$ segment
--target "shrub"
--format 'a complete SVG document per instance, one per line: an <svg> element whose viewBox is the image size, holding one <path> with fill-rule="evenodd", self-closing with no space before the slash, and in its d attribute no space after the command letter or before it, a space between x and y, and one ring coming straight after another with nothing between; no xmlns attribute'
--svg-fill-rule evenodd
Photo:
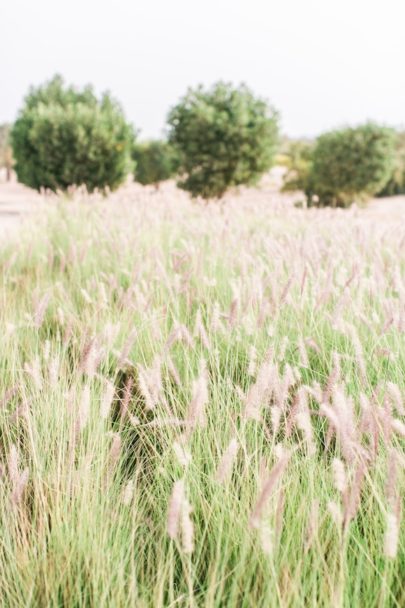
<svg viewBox="0 0 405 608"><path fill-rule="evenodd" d="M357 199L361 200L374 195L383 188L392 173L394 164L395 134L393 130L370 123L356 128L346 128L321 135L317 140L311 155L309 170L304 182L309 204L317 203L321 206L347 206Z"/></svg>
<svg viewBox="0 0 405 608"><path fill-rule="evenodd" d="M302 140L290 141L285 154L287 160L284 163L287 169L284 178L283 191L293 191L302 190L308 194L313 193L313 187L310 188L313 145L310 141Z"/></svg>
<svg viewBox="0 0 405 608"><path fill-rule="evenodd" d="M190 192L193 197L200 196L206 199L222 197L228 188L239 185L256 183L263 173L270 169L276 151L278 138L278 113L264 101L255 97L245 85L235 88L228 84L220 82L207 91L202 87L189 91L171 111L168 118L170 142L174 145L179 155L181 180L178 186Z"/></svg>
<svg viewBox="0 0 405 608"><path fill-rule="evenodd" d="M378 194L378 196L390 196L402 194L405 194L405 132L398 133L394 167L389 180Z"/></svg>
<svg viewBox="0 0 405 608"><path fill-rule="evenodd" d="M178 159L173 148L168 142L155 140L149 142L139 143L135 144L132 155L136 164L135 171L135 177L136 181L144 185L152 184L158 187L161 182L169 179L176 174L178 167Z"/></svg>
<svg viewBox="0 0 405 608"><path fill-rule="evenodd" d="M25 184L36 189L45 188L66 190L69 186L85 184L89 191L108 188L114 189L120 185L132 167L130 155L134 136L132 128L125 120L121 107L109 94L104 94L99 101L90 86L80 91L70 86L65 86L62 79L57 76L48 83L30 91L11 133L12 142L18 179Z"/></svg>

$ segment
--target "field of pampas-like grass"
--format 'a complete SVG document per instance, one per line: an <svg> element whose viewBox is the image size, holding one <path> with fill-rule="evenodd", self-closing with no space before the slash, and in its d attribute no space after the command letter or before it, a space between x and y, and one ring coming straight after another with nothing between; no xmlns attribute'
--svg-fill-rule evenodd
<svg viewBox="0 0 405 608"><path fill-rule="evenodd" d="M0 587L2 607L147 608L404 607L405 535L402 519L405 472L405 225L389 214L376 216L368 210L296 209L281 198L269 203L264 196L231 197L224 205L198 205L171 188L157 194L118 192L106 200L78 193L71 201L56 199L0 251L0 527Z"/></svg>

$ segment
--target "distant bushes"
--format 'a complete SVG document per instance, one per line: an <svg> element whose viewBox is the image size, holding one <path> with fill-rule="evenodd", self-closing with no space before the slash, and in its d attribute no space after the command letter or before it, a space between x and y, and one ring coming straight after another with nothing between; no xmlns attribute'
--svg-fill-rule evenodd
<svg viewBox="0 0 405 608"><path fill-rule="evenodd" d="M393 170L388 181L378 194L378 196L390 196L402 194L405 194L405 132L400 132L397 137L397 141L394 165Z"/></svg>
<svg viewBox="0 0 405 608"><path fill-rule="evenodd" d="M157 188L161 182L169 179L175 176L178 169L178 157L172 146L168 142L156 140L151 142L136 143L133 148L132 156L135 163L135 180L144 185L153 185Z"/></svg>
<svg viewBox="0 0 405 608"><path fill-rule="evenodd" d="M254 184L272 165L278 142L278 113L264 101L255 97L245 85L235 88L228 84L220 82L207 90L202 87L189 91L171 111L168 118L169 130L169 139L179 154L181 179L178 185L195 197L200 196L206 199L221 198L230 187L245 184Z"/></svg>
<svg viewBox="0 0 405 608"><path fill-rule="evenodd" d="M15 167L19 181L35 189L48 188L54 191L58 189L64 190L73 184L80 185L85 184L89 191L108 188L115 189L122 183L131 168L131 152L134 136L133 129L126 121L120 105L108 94L104 94L99 101L90 86L80 91L65 85L61 77L56 77L48 83L30 91L12 131L11 136L16 163Z"/></svg>
<svg viewBox="0 0 405 608"><path fill-rule="evenodd" d="M11 176L11 172L13 165L13 156L11 144L10 139L10 131L11 127L8 123L0 124L0 168L5 169L6 171L6 177L8 181Z"/></svg>
<svg viewBox="0 0 405 608"><path fill-rule="evenodd" d="M283 191L294 191L301 190L305 192L308 197L312 197L312 189L310 183L312 178L311 173L312 161L313 142L299 140L289 142L288 146L284 154L284 159L283 164L287 169L284 179Z"/></svg>
<svg viewBox="0 0 405 608"><path fill-rule="evenodd" d="M346 207L356 200L362 200L374 195L384 187L392 174L394 165L395 135L393 130L370 123L362 126L333 131L320 136L313 145L302 148L291 162L292 170L287 175L285 189L298 188L304 190L309 205Z"/></svg>

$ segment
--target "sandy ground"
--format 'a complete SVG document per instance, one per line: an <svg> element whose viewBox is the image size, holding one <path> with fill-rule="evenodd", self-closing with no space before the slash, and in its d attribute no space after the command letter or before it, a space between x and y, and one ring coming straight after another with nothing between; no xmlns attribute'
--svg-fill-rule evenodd
<svg viewBox="0 0 405 608"><path fill-rule="evenodd" d="M33 190L14 182L8 182L6 183L0 183L0 244L7 238L15 234L22 223L29 220L43 205L43 197Z"/></svg>
<svg viewBox="0 0 405 608"><path fill-rule="evenodd" d="M45 198L33 190L15 182L0 183L0 245L9 237L15 235L23 223L35 221L35 214L41 211L46 204ZM243 197L245 204L250 200L255 200L259 198L271 204L280 205L290 205L303 198L301 194L280 194L279 189L281 181L281 174L277 167L263 180L259 189L244 188L238 194L230 193L229 197ZM369 219L372 215L377 220L389 217L401 223L405 222L405 196L399 196L381 199L373 199L362 211ZM138 197L143 195L149 190L137 184L129 184L122 189L126 199L133 200L135 205ZM149 188L151 195L162 197L166 194L173 196L176 191L173 183L162 184L159 194L155 194L153 189ZM179 196L186 196L184 192L179 192Z"/></svg>

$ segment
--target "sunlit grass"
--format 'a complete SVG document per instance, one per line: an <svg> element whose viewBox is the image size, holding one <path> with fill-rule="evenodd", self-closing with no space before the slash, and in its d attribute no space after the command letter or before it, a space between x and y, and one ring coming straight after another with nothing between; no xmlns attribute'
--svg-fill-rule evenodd
<svg viewBox="0 0 405 608"><path fill-rule="evenodd" d="M0 366L1 499L0 583L3 606L216 606L388 606L404 606L404 531L396 532L403 500L405 349L404 228L389 217L377 221L364 211L300 210L236 199L221 207L201 207L170 191L156 196L144 195L133 201L118 193L108 202L92 200L59 202L1 253L0 327L2 332ZM332 470L343 466L346 488L341 491ZM182 480L180 497L170 514L175 483Z"/></svg>

